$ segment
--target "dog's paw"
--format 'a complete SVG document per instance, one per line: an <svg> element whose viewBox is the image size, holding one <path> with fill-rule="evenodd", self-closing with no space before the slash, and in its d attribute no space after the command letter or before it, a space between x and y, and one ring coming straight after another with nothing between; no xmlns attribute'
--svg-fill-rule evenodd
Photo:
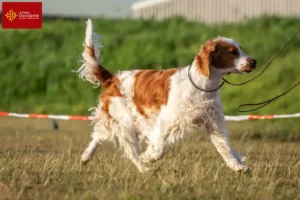
<svg viewBox="0 0 300 200"><path fill-rule="evenodd" d="M144 168L140 168L139 171L141 174L147 173L147 172L151 171L151 168L147 167L142 167Z"/></svg>
<svg viewBox="0 0 300 200"><path fill-rule="evenodd" d="M81 160L81 166L85 166L89 161L90 160Z"/></svg>
<svg viewBox="0 0 300 200"><path fill-rule="evenodd" d="M251 168L248 167L244 165L241 165L238 167L237 168L235 171L242 173L250 173L251 172Z"/></svg>
<svg viewBox="0 0 300 200"><path fill-rule="evenodd" d="M144 153L140 155L139 158L140 161L145 164L148 164L152 162L151 156L145 153Z"/></svg>
<svg viewBox="0 0 300 200"><path fill-rule="evenodd" d="M244 156L242 157L241 158L241 162L245 162L247 159L248 158Z"/></svg>

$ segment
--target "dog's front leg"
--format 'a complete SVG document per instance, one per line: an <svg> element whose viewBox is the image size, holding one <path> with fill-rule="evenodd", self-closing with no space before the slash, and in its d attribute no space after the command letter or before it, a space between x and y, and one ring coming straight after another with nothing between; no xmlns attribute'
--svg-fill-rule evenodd
<svg viewBox="0 0 300 200"><path fill-rule="evenodd" d="M226 163L228 167L235 171L245 172L249 172L250 168L242 164L242 162L239 154L231 147L228 137L228 133L223 113L216 113L216 118L209 123L208 128L210 135L211 140L214 145Z"/></svg>

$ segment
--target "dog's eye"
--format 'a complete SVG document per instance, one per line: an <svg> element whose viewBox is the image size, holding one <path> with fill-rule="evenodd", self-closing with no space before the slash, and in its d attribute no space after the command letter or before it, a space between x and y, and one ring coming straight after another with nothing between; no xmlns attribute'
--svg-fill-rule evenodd
<svg viewBox="0 0 300 200"><path fill-rule="evenodd" d="M232 55L236 56L238 54L237 50L233 49L234 50L230 50L229 53Z"/></svg>

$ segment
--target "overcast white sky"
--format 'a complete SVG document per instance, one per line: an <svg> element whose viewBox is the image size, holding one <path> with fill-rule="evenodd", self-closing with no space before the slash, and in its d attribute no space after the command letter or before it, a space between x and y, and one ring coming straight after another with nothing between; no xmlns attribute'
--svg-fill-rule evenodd
<svg viewBox="0 0 300 200"><path fill-rule="evenodd" d="M43 13L46 14L66 16L93 16L118 17L131 17L132 13L130 8L133 2L140 1L138 0L42 0L43 4ZM4 0L10 2L16 1L20 2L25 1L29 1L27 0ZM42 1L40 0L29 0L31 1Z"/></svg>

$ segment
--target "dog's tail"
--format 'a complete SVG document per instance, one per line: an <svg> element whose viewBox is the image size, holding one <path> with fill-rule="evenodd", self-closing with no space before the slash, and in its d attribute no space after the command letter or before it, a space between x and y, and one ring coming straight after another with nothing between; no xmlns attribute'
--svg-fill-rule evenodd
<svg viewBox="0 0 300 200"><path fill-rule="evenodd" d="M113 76L110 72L101 65L100 49L102 46L100 42L99 43L100 36L95 33L92 21L89 18L86 23L87 24L86 28L86 32L85 41L83 44L84 48L84 50L82 54L82 64L80 68L76 71L83 80L86 80L92 83L98 87L101 83L106 88L109 84Z"/></svg>

